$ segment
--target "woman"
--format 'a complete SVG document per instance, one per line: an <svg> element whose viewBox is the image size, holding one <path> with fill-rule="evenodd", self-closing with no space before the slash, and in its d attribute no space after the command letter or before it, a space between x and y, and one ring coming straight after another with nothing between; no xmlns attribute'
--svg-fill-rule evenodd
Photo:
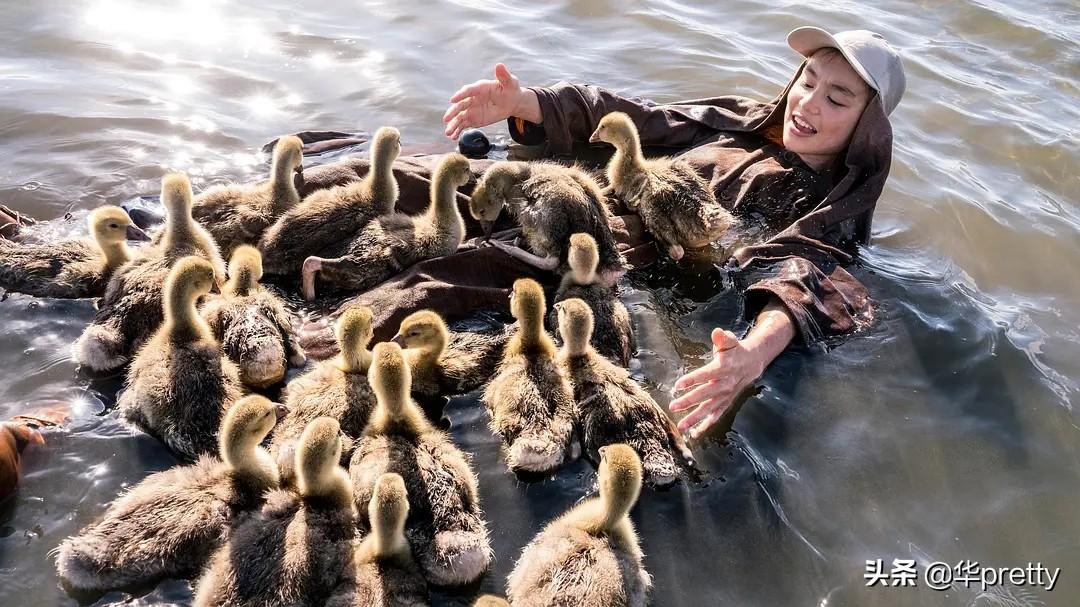
<svg viewBox="0 0 1080 607"><path fill-rule="evenodd" d="M457 138L464 129L508 119L511 136L522 144L546 144L549 156L572 156L576 145L587 141L600 119L611 110L628 113L640 131L642 144L684 158L709 180L719 200L737 215L761 220L774 234L764 242L737 250L731 263L746 296L746 317L755 319L752 328L742 339L719 327L712 331L714 360L676 380L674 390L685 392L669 404L671 411L691 411L679 424L680 430L698 436L719 419L743 390L750 386L797 335L806 343L851 331L869 321L871 310L866 289L840 265L852 261L858 245L868 243L873 212L890 167L892 138L888 117L904 93L905 77L899 55L877 34L863 30L830 34L816 27L803 27L790 32L787 43L806 58L785 91L769 104L731 96L661 106L622 97L597 87L562 83L550 88L524 88L502 63L495 67L495 80L482 80L461 88L443 117L448 137Z"/></svg>

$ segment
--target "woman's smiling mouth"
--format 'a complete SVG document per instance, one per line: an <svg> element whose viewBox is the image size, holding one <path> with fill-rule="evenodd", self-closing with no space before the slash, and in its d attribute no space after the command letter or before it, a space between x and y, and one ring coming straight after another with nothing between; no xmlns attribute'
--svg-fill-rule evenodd
<svg viewBox="0 0 1080 607"><path fill-rule="evenodd" d="M792 129L793 133L799 136L810 136L816 134L817 130L804 120L795 114L791 114L791 119Z"/></svg>

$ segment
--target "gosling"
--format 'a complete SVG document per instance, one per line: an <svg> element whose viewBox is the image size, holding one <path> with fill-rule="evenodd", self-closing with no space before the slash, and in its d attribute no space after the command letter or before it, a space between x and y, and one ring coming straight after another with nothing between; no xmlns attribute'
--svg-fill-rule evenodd
<svg viewBox="0 0 1080 607"><path fill-rule="evenodd" d="M545 300L541 285L530 279L518 279L514 284L510 302L511 312L518 322L518 330L506 345L497 373L483 393L482 400L491 413L491 430L502 438L508 466L514 472L542 473L552 471L577 458L579 454L578 444L574 439L573 425L574 411L573 392L565 374L556 361L556 346L543 327Z"/></svg>
<svg viewBox="0 0 1080 607"><path fill-rule="evenodd" d="M342 431L343 455L346 459L352 452L355 440L360 437L376 404L375 395L370 386L367 374L372 359L368 346L372 338L372 312L368 307L356 306L346 310L336 324L336 334L340 352L336 357L320 362L310 371L293 380L285 387L282 397L290 412L275 429L271 443L271 452L280 456L287 453L289 445L297 440L308 423L319 417L329 417L337 420Z"/></svg>
<svg viewBox="0 0 1080 607"><path fill-rule="evenodd" d="M644 159L636 126L624 112L613 112L604 116L589 141L593 143L606 142L615 146L616 151L607 167L609 190L625 202L628 207L637 211L646 227L672 259L682 259L686 248L701 248L720 238L735 222L731 214L717 202L709 184L686 161L669 158Z"/></svg>
<svg viewBox="0 0 1080 607"><path fill-rule="evenodd" d="M170 272L165 286L164 323L153 336L139 351L127 374L125 388L118 401L119 410L125 418L148 433L156 436L181 457L191 459L216 450L218 425L226 409L243 395L237 366L221 354L221 346L214 338L209 327L196 311L196 299L209 292L214 280L213 268L206 260L192 256L180 260Z"/></svg>
<svg viewBox="0 0 1080 607"><path fill-rule="evenodd" d="M240 400L230 408L222 423L218 457L202 456L194 465L177 467L150 475L110 505L102 519L62 542L57 550L57 571L68 587L80 590L105 590L154 581L159 578L185 576L195 573L224 538L240 514L258 508L265 492L278 487L278 470L268 453L259 446L283 413L283 407L254 394Z"/></svg>
<svg viewBox="0 0 1080 607"><path fill-rule="evenodd" d="M312 255L342 254L350 240L369 222L378 216L392 212L398 200L399 188L391 167L401 151L400 135L396 128L383 127L376 132L371 145L371 162L368 174L360 181L315 192L306 197L301 204L286 212L264 233L259 243L259 249L263 256L265 270L268 275L294 277L299 275L305 259Z"/></svg>
<svg viewBox="0 0 1080 607"><path fill-rule="evenodd" d="M297 446L294 465L298 475L298 491L275 490L266 495L266 502L262 509L236 526L225 543L214 553L195 587L195 606L244 605L323 605L332 590L352 575L356 514L352 499L352 488L348 475L339 465L341 448L339 423L329 418L318 418L307 426Z"/></svg>
<svg viewBox="0 0 1080 607"><path fill-rule="evenodd" d="M689 462L692 457L681 436L668 417L647 391L631 378L628 372L597 353L589 343L593 325L593 312L582 299L568 299L556 305L559 327L564 343L559 355L559 363L567 374L573 387L584 452L594 462L598 461L598 450L609 443L627 443L642 457L646 481L659 486L669 485L678 478L680 467L676 460L676 453Z"/></svg>
<svg viewBox="0 0 1080 607"><path fill-rule="evenodd" d="M398 333L393 339L405 345L405 355L411 369L413 393L429 397L463 394L478 388L490 379L498 362L507 336L506 332L488 334L469 332L456 332L451 334L441 316L431 310L421 310L410 315L401 322Z"/></svg>
<svg viewBox="0 0 1080 607"><path fill-rule="evenodd" d="M595 240L586 233L578 233L571 236L568 259L570 270L563 277L555 296L555 304L570 298L580 298L588 303L594 314L594 327L591 342L596 351L627 368L636 349L636 342L630 313L617 296L617 288L604 285L597 280L596 273L599 255ZM558 324L557 313L554 308L548 313L548 325L557 330Z"/></svg>
<svg viewBox="0 0 1080 607"><path fill-rule="evenodd" d="M196 223L191 216L192 192L188 177L180 172L163 177L161 196L167 215L162 240L116 270L110 279L93 320L73 346L73 356L77 363L97 372L110 371L121 367L158 328L163 321L162 290L171 266L183 257L194 255L207 260L212 266L217 284L224 281L226 269L217 246L207 231Z"/></svg>
<svg viewBox="0 0 1080 607"><path fill-rule="evenodd" d="M408 490L410 510L405 532L420 567L429 583L442 586L455 586L470 583L480 577L490 564L491 549L479 502L476 478L465 455L450 440L446 434L433 428L410 397L411 375L400 347L391 341L375 345L369 378L378 400L378 405L350 462L349 466L358 508L371 502L375 481L387 471L401 475ZM366 531L372 524L362 514L358 525Z"/></svg>
<svg viewBox="0 0 1080 607"><path fill-rule="evenodd" d="M633 449L626 445L616 444L602 448L598 478L600 495L578 505L545 527L524 549L507 583L508 598L515 607L544 607L554 605L574 605L582 607L644 607L652 578L645 569L638 538L628 515L638 498L642 482L641 462Z"/></svg>
<svg viewBox="0 0 1080 607"><path fill-rule="evenodd" d="M304 261L302 272L302 294L308 302L315 298L315 280L316 274L327 287L352 292L362 292L390 278L401 271L423 260L449 255L457 251L464 239L465 225L456 201L457 188L467 183L471 176L468 159L459 154L448 154L439 164L432 177L430 203L425 213L414 216L398 213L384 215L367 224L349 245L344 255L334 258L311 256Z"/></svg>
<svg viewBox="0 0 1080 607"><path fill-rule="evenodd" d="M531 253L513 245L493 240L488 242L528 265L562 274L568 271L567 262L571 234L586 231L597 241L600 253L599 278L604 284L613 285L626 269L624 258L618 250L609 223L611 215L598 184L588 175L579 169L548 162L525 162L503 161L491 165L476 186L470 199L470 214L490 228L504 207L521 226L523 238Z"/></svg>
<svg viewBox="0 0 1080 607"><path fill-rule="evenodd" d="M221 343L225 353L239 368L241 381L246 386L257 389L264 389L282 382L289 366L298 367L305 365L306 355L293 334L292 320L280 298L259 284L263 273L261 259L257 249L248 245L240 245L234 249L229 265L229 279L222 288L221 296L207 301L200 310L200 314L210 327L215 339Z"/></svg>
<svg viewBox="0 0 1080 607"><path fill-rule="evenodd" d="M378 478L367 511L372 530L355 551L354 577L338 587L327 602L325 607L408 607L428 604L428 589L423 576L413 558L404 530L409 509L408 496L404 481L400 475L386 472Z"/></svg>
<svg viewBox="0 0 1080 607"><path fill-rule="evenodd" d="M126 239L130 235L146 240L146 236L131 220L122 207L104 206L91 211L88 220L91 238L81 238L43 244L22 243L0 238L0 288L37 297L77 299L104 295L109 279L118 268L132 259L132 251L127 247Z"/></svg>
<svg viewBox="0 0 1080 607"><path fill-rule="evenodd" d="M241 245L256 245L265 231L282 215L300 204L300 197L295 186L294 175L303 175L303 145L301 140L293 135L279 138L274 148L269 180L251 186L225 185L212 188L195 197L192 213L194 218L209 231L225 256L231 256L234 250Z"/></svg>

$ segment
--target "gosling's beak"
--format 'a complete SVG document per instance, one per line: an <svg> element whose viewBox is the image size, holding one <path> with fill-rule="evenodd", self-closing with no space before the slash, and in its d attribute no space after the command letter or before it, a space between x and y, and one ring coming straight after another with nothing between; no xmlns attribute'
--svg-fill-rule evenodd
<svg viewBox="0 0 1080 607"><path fill-rule="evenodd" d="M391 342L399 345L404 349L406 346L403 334L398 333L390 340Z"/></svg>
<svg viewBox="0 0 1080 607"><path fill-rule="evenodd" d="M599 448L598 452L601 459L601 461L604 457L607 446L604 446Z"/></svg>
<svg viewBox="0 0 1080 607"><path fill-rule="evenodd" d="M484 240L490 240L493 229L495 222L493 221L480 220L479 222L483 230L484 234Z"/></svg>
<svg viewBox="0 0 1080 607"><path fill-rule="evenodd" d="M598 143L602 143L599 134L599 130L595 130L591 135L589 139L589 143L593 143L594 144Z"/></svg>
<svg viewBox="0 0 1080 607"><path fill-rule="evenodd" d="M275 403L275 408L276 420L279 421L287 415L289 411L288 407L282 404Z"/></svg>
<svg viewBox="0 0 1080 607"><path fill-rule="evenodd" d="M303 168L302 165L294 169L294 187L298 190L302 189L305 184L305 180L303 172Z"/></svg>
<svg viewBox="0 0 1080 607"><path fill-rule="evenodd" d="M138 226L133 223L126 227L126 237L128 240L139 241L147 241L151 240L150 236Z"/></svg>

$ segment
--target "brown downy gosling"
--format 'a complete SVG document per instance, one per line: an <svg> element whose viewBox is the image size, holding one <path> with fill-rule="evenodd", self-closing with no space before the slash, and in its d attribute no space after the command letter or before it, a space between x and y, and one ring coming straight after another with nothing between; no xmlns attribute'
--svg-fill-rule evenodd
<svg viewBox="0 0 1080 607"><path fill-rule="evenodd" d="M23 243L0 238L0 288L37 297L72 298L101 297L105 292L107 283L114 272L133 257L126 243L129 236L147 241L147 235L133 223L124 209L114 206L103 206L89 213L88 221L91 237L67 240L45 244Z"/></svg>
<svg viewBox="0 0 1080 607"><path fill-rule="evenodd" d="M161 197L167 216L160 243L144 249L137 257L118 268L110 279L93 320L73 346L73 354L75 361L97 372L108 371L121 367L158 328L163 320L163 287L172 265L185 256L197 256L209 261L215 273L215 281L219 284L224 281L226 270L217 247L210 235L191 218L192 192L188 177L180 172L163 177Z"/></svg>
<svg viewBox="0 0 1080 607"><path fill-rule="evenodd" d="M482 400L491 414L491 430L502 438L508 467L515 472L543 473L554 470L576 459L580 453L573 429L574 405L572 388L556 359L557 351L552 338L544 329L545 302L543 289L532 279L518 279L514 284L510 299L511 312L518 322L517 332L506 345L498 371L483 393Z"/></svg>
<svg viewBox="0 0 1080 607"><path fill-rule="evenodd" d="M637 454L627 445L616 444L602 448L598 477L599 497L584 501L549 524L525 547L507 583L508 596L514 607L547 607L553 605L573 605L583 607L645 607L652 578L645 569L638 538L628 515L638 498L642 482L642 468Z"/></svg>
<svg viewBox="0 0 1080 607"><path fill-rule="evenodd" d="M589 343L593 327L593 312L583 300L574 298L556 304L559 329L564 341L558 360L569 377L577 406L578 422L585 454L594 462L598 460L599 449L611 443L626 443L633 447L642 459L647 481L658 486L671 484L679 477L680 467L676 460L676 453L689 462L692 457L680 434L666 414L645 389L630 377L628 371L598 354Z"/></svg>
<svg viewBox="0 0 1080 607"><path fill-rule="evenodd" d="M259 446L279 418L284 414L284 408L257 394L238 400L229 410L222 423L218 457L204 455L194 465L176 467L150 475L110 505L103 518L62 542L57 550L57 570L68 586L82 590L102 590L149 582L162 577L186 576L197 572L221 541L238 515L256 508L262 503L264 493L278 486L278 470L268 453Z"/></svg>
<svg viewBox="0 0 1080 607"><path fill-rule="evenodd" d="M478 388L490 379L501 356L501 350L506 341L506 332L489 334L469 332L456 332L451 334L441 316L431 310L421 310L410 315L401 322L398 333L393 339L403 344L412 375L412 392L425 396L447 396L466 393Z"/></svg>
<svg viewBox="0 0 1080 607"><path fill-rule="evenodd" d="M222 295L209 300L200 308L200 314L209 325L215 337L221 344L226 354L239 368L241 381L247 386L257 389L267 388L283 381L289 366L300 367L306 362L306 356L293 334L292 320L283 303L277 296L259 284L262 274L261 257L257 249L248 245L240 245L234 250L229 263L229 279L222 288Z"/></svg>
<svg viewBox="0 0 1080 607"><path fill-rule="evenodd" d="M128 370L124 390L118 401L119 410L125 418L150 434L155 435L180 456L190 459L216 451L219 422L229 406L241 397L243 391L236 365L222 354L220 345L196 310L196 299L209 292L214 282L214 270L206 260L192 256L179 260L169 274L165 286L164 323L139 351Z"/></svg>
<svg viewBox="0 0 1080 607"><path fill-rule="evenodd" d="M481 595L472 606L474 607L510 607L510 605L504 598L488 594L486 595Z"/></svg>
<svg viewBox="0 0 1080 607"><path fill-rule="evenodd" d="M294 174L303 174L303 145L301 140L293 135L279 138L273 150L270 179L254 185L224 185L211 188L195 197L192 211L194 219L207 229L218 244L223 255L228 256L240 245L256 245L263 233L282 215L300 203L300 197L294 184Z"/></svg>
<svg viewBox="0 0 1080 607"><path fill-rule="evenodd" d="M410 510L405 533L427 581L439 586L455 586L469 583L480 577L490 564L491 550L486 527L479 502L476 477L469 465L467 456L456 447L445 433L433 427L410 396L411 374L401 349L395 342L386 342L375 345L369 378L378 400L378 405L350 462L356 505L361 508L370 502L377 479L384 473L393 472L402 476L408 491ZM363 531L370 528L370 521L362 512L358 524Z"/></svg>
<svg viewBox="0 0 1080 607"><path fill-rule="evenodd" d="M356 548L354 577L341 585L326 603L326 607L417 607L428 604L428 589L422 574L413 558L410 546L404 534L406 520L409 510L408 495L404 481L400 475L386 472L378 478L367 511L372 531Z"/></svg>
<svg viewBox="0 0 1080 607"><path fill-rule="evenodd" d="M647 160L643 155L637 129L629 117L623 112L611 112L603 117L589 141L594 143L605 142L615 145L616 151L606 168L610 190L640 215L644 224L671 258L678 260L683 257L686 248L701 248L720 238L735 222L731 214L717 202L709 184L688 162L667 157Z"/></svg>
<svg viewBox="0 0 1080 607"><path fill-rule="evenodd" d="M474 190L470 200L470 214L490 228L504 207L521 226L524 241L532 252L496 240L488 241L517 259L533 266L562 274L568 271L567 262L571 234L586 231L597 241L600 253L599 278L604 284L613 285L626 270L625 261L618 250L609 224L610 212L599 187L593 179L580 169L549 162L529 162L503 161L492 164L486 171Z"/></svg>
<svg viewBox="0 0 1080 607"><path fill-rule="evenodd" d="M315 279L317 275L324 284L334 289L355 292L362 292L390 278L401 271L423 260L449 255L457 251L464 239L465 225L456 201L457 189L468 182L471 177L469 161L463 156L457 153L445 155L432 176L429 205L425 213L413 216L401 213L392 213L380 216L371 222L350 242L344 255L337 257L310 256L304 262L302 272L302 293L309 302L315 298Z"/></svg>
<svg viewBox="0 0 1080 607"><path fill-rule="evenodd" d="M268 493L262 509L236 526L224 544L214 553L195 587L195 605L322 605L332 590L352 575L356 515L349 476L339 465L341 446L339 424L331 418L318 418L306 426L297 445L294 465L297 472L298 491L279 489Z"/></svg>
<svg viewBox="0 0 1080 607"><path fill-rule="evenodd" d="M367 374L371 361L371 352L367 349L373 335L371 310L363 306L354 306L345 311L336 323L336 334L340 352L336 357L319 362L312 370L292 380L286 387L281 397L290 412L276 427L270 445L271 452L280 459L289 452L289 444L296 441L308 423L319 417L329 417L338 420L343 434L343 456L347 458L351 455L355 441L362 433L376 404L376 397L369 384ZM283 471L283 476L291 478L291 471Z"/></svg>
<svg viewBox="0 0 1080 607"><path fill-rule="evenodd" d="M299 275L305 259L313 255L335 255L344 253L348 243L369 222L378 216L392 212L398 200L399 191L392 165L402 150L398 129L383 127L376 132L372 141L370 170L363 179L344 185L314 192L304 198L303 202L282 215L264 234L259 243L266 273L270 275L294 277Z"/></svg>
<svg viewBox="0 0 1080 607"><path fill-rule="evenodd" d="M586 233L576 233L571 238L568 259L570 271L564 275L555 296L555 304L571 298L580 298L588 303L594 314L594 326L591 342L598 353L627 367L636 349L636 343L632 321L629 312L617 296L617 287L607 286L598 282L596 276L599 255L595 240ZM557 313L554 308L548 313L548 326L557 331L558 325Z"/></svg>

